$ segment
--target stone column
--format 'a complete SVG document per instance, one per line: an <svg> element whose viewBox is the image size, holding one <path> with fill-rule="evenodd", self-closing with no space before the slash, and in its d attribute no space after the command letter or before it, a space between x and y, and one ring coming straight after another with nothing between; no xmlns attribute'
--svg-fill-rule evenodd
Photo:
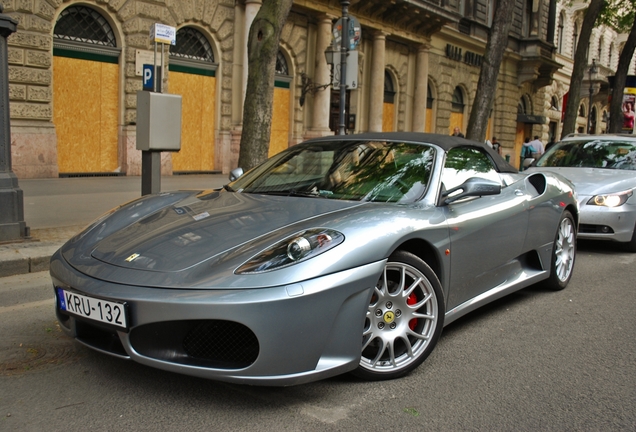
<svg viewBox="0 0 636 432"><path fill-rule="evenodd" d="M368 130L371 132L381 132L382 130L384 91L385 59L385 51L386 33L382 32L376 32L373 37L373 48L371 62L370 84L369 107L369 123Z"/></svg>
<svg viewBox="0 0 636 432"><path fill-rule="evenodd" d="M7 15L3 14L3 7L0 3L0 242L16 241L29 237L29 230L24 220L23 192L18 185L18 180L12 170L11 159L11 146L8 67L8 54L7 37L17 30L17 22Z"/></svg>
<svg viewBox="0 0 636 432"><path fill-rule="evenodd" d="M327 15L322 15L318 22L315 61L314 85L320 86L329 83L331 78L330 73L330 68L326 61L325 52L331 42L332 18ZM329 123L331 92L331 87L322 88L315 92L313 102L312 125L313 136L327 135L332 133L329 128Z"/></svg>
<svg viewBox="0 0 636 432"><path fill-rule="evenodd" d="M416 60L416 70L414 94L413 109L412 130L415 132L424 132L426 124L426 112L428 81L428 60L429 46L425 45L419 45Z"/></svg>

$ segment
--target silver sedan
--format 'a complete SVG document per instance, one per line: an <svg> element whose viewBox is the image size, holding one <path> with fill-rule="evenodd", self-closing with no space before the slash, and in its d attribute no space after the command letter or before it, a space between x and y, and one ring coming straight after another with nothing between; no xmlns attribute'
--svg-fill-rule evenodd
<svg viewBox="0 0 636 432"><path fill-rule="evenodd" d="M584 239L616 241L621 243L629 250L636 253L636 197L633 193L636 189L636 135L574 135L564 139L550 148L528 171L552 172L561 174L573 183L577 192L580 208L580 221L578 238Z"/></svg>

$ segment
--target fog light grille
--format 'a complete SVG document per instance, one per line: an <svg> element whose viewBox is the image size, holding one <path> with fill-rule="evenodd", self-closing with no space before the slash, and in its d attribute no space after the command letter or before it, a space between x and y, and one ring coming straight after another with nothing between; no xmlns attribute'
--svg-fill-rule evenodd
<svg viewBox="0 0 636 432"><path fill-rule="evenodd" d="M614 231L611 227L604 225L582 224L579 224L579 233L604 234L613 234Z"/></svg>

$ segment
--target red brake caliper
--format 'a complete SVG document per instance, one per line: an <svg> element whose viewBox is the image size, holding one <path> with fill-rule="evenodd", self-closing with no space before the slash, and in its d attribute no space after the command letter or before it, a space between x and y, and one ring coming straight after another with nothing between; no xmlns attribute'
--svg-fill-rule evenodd
<svg viewBox="0 0 636 432"><path fill-rule="evenodd" d="M415 294L416 293L411 293L407 299L407 304L409 305L413 305L417 303L417 298ZM409 321L409 326L411 330L414 330L417 324L417 319L414 318Z"/></svg>

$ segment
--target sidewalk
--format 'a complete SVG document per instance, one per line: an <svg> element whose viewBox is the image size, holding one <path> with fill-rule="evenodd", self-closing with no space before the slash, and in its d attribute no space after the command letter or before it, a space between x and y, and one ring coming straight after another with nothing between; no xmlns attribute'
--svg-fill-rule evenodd
<svg viewBox="0 0 636 432"><path fill-rule="evenodd" d="M30 179L18 180L24 196L24 213L26 224L30 228L31 238L19 242L0 244L0 277L48 270L50 258L54 252L73 236L105 212L119 205L141 196L141 176L97 177ZM166 176L161 178L161 191L167 191L183 189L203 189L218 188L230 182L225 174L211 174L209 175L194 175Z"/></svg>

